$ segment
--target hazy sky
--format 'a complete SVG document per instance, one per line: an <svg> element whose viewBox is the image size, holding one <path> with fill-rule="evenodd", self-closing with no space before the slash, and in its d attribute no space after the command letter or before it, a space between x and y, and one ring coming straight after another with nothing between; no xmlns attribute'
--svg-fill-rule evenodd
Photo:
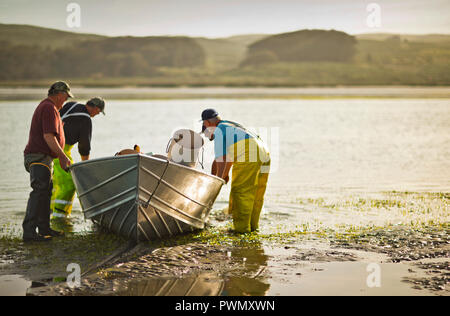
<svg viewBox="0 0 450 316"><path fill-rule="evenodd" d="M305 29L335 29L354 34L372 32L382 32L420 34L433 33L450 33L450 0L236 0L77 0L73 1L57 0L0 0L0 23L13 24L29 24L77 32L102 34L115 36L120 35L146 36L151 35L181 35L215 37L222 37L239 34L262 33L270 34ZM81 11L80 27L68 27L66 20L68 16L67 5L73 2L79 4ZM378 3L380 10L380 27L368 27L367 17L374 12L367 12L367 6L371 3Z"/></svg>

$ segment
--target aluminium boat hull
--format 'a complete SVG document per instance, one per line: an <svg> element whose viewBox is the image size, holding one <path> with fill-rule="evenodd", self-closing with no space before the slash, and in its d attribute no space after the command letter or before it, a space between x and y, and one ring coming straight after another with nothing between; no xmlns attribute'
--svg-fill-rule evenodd
<svg viewBox="0 0 450 316"><path fill-rule="evenodd" d="M82 162L72 165L70 170L85 217L115 233L137 241L156 240L204 228L210 211L224 183L222 179L191 168L180 165L166 160L139 154L101 158Z"/></svg>

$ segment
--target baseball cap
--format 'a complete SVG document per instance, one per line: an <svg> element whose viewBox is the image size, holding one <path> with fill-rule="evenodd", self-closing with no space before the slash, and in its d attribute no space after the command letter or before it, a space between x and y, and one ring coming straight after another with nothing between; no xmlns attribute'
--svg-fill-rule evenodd
<svg viewBox="0 0 450 316"><path fill-rule="evenodd" d="M203 111L201 115L202 119L199 121L202 121L214 118L218 116L220 114L214 109L210 108Z"/></svg>
<svg viewBox="0 0 450 316"><path fill-rule="evenodd" d="M99 108L103 114L104 116L105 114L104 110L105 106L105 102L103 98L99 97L95 97L91 99L87 102L87 105Z"/></svg>
<svg viewBox="0 0 450 316"><path fill-rule="evenodd" d="M72 93L70 91L70 87L66 82L62 81L58 81L54 83L53 83L48 91L65 92L67 93L69 97L73 98L74 97Z"/></svg>

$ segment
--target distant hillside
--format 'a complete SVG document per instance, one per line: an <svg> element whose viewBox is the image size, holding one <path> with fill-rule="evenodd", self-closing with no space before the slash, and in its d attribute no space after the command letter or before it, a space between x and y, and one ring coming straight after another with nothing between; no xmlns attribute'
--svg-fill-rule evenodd
<svg viewBox="0 0 450 316"><path fill-rule="evenodd" d="M269 62L299 62L312 61L317 62L321 61L326 62L332 61L337 62L346 62L352 59L356 50L355 46L357 42L354 37L342 32L332 30L328 31L322 30L303 30L294 32L280 34L267 37L254 43L249 46L249 53L243 65L261 64Z"/></svg>
<svg viewBox="0 0 450 316"><path fill-rule="evenodd" d="M91 34L73 33L31 26L0 24L0 84L12 86L19 85L47 85L50 79L65 79L80 85L101 86L141 85L166 86L192 85L197 86L217 85L234 86L294 86L355 85L450 85L450 35L431 34L427 35L365 34L353 36L338 31L308 30L273 35L259 34L239 35L225 38L153 37L110 37Z"/></svg>
<svg viewBox="0 0 450 316"><path fill-rule="evenodd" d="M53 49L67 47L82 41L103 39L107 37L104 36L91 34L85 34L69 32L28 25L18 25L0 24L0 42L8 42L12 45L24 45L31 46L48 47Z"/></svg>
<svg viewBox="0 0 450 316"><path fill-rule="evenodd" d="M240 68L227 72L227 78L247 82L256 82L279 86L332 85L450 85L450 42L443 41L431 42L410 41L391 34L382 40L367 40L359 39L356 44L353 58L347 62L329 61L306 61L290 62L266 59L257 64L243 63ZM253 57L249 56L247 60Z"/></svg>
<svg viewBox="0 0 450 316"><path fill-rule="evenodd" d="M10 26L0 25L0 31L4 42L0 41L0 79L5 80L46 78L55 77L60 78L67 77L71 78L94 77L99 78L112 77L154 76L161 67L177 68L184 67L204 67L206 58L205 51L194 39L186 37L108 37L64 32L27 26Z"/></svg>

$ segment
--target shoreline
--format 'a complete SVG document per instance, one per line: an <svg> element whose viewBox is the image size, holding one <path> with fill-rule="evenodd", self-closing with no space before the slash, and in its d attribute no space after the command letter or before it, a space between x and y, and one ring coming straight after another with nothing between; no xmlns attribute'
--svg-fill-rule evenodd
<svg viewBox="0 0 450 316"><path fill-rule="evenodd" d="M74 95L78 98L88 98L94 95L101 95L107 99L127 100L148 99L160 99L164 100L177 99L262 99L319 99L376 98L417 98L422 99L435 98L439 99L450 98L450 86L350 86L320 87L235 87L218 86L192 87L187 86L159 87L122 86L114 87L95 87L78 85L74 84L72 88ZM0 101L25 100L34 100L42 98L46 92L46 87L42 86L38 87L33 86L25 87L5 87L0 84Z"/></svg>
<svg viewBox="0 0 450 316"><path fill-rule="evenodd" d="M217 208L211 213L209 226L204 230L159 241L144 243L131 247L128 241L117 236L93 229L69 234L64 238L44 244L24 245L20 239L4 232L0 242L0 285L2 277L10 277L27 285L21 294L42 296L129 295L184 295L190 293L164 292L169 288L181 290L196 283L196 295L268 295L413 295L427 295L450 296L448 271L450 266L450 226L448 215L449 193L418 194L404 193L391 193L380 199L374 199L334 202L320 199L316 200L307 199L299 202L306 213L313 211L319 222L299 220L296 226L287 226L293 217L280 220L278 208L267 212L262 219L261 232L239 235L230 231L230 217ZM66 282L68 274L66 267L73 262L80 264L82 275L80 288L70 288ZM381 286L371 286L368 278L374 266L380 268ZM341 222L323 222L319 215L344 216ZM379 214L383 219L378 225L370 220L371 214ZM366 219L363 223L356 224L351 221L356 215ZM385 218L388 213L401 215L402 220Z"/></svg>

